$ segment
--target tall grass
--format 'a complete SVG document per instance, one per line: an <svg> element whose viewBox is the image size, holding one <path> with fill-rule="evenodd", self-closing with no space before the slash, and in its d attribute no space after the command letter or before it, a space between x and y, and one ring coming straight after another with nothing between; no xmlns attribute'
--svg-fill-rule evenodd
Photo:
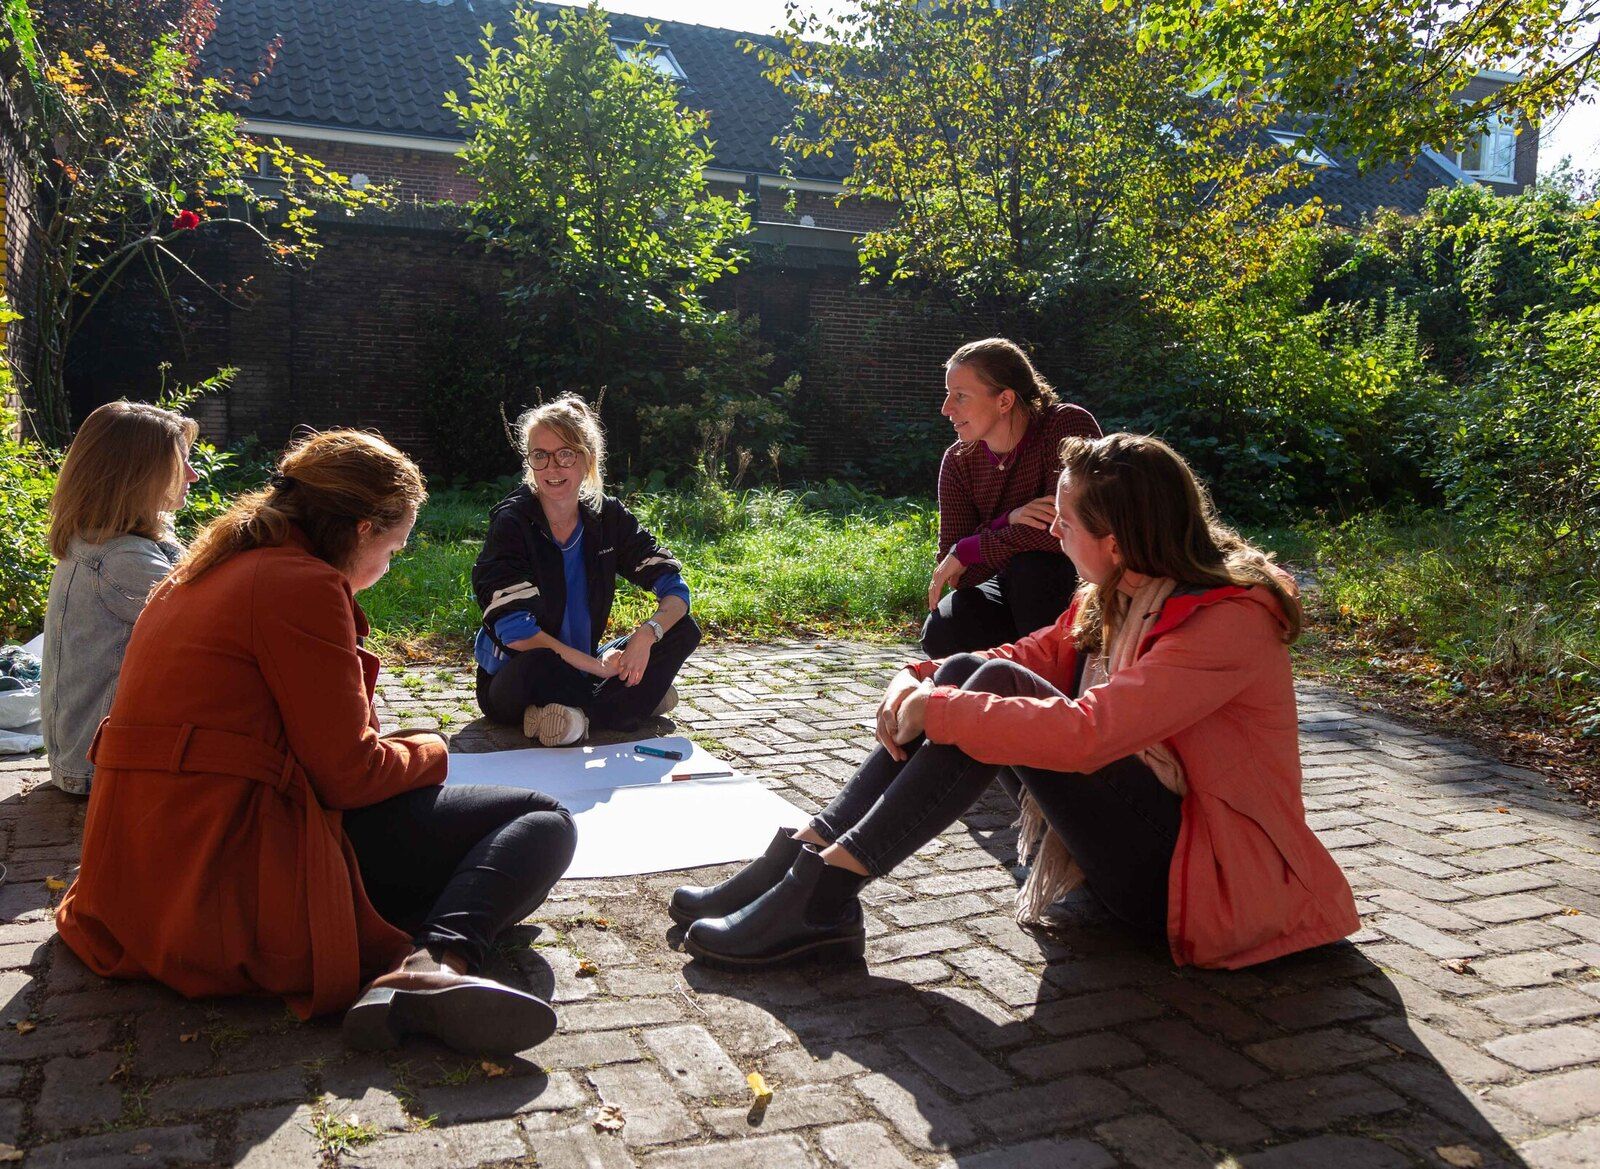
<svg viewBox="0 0 1600 1169"><path fill-rule="evenodd" d="M1332 526L1305 524L1298 530L1313 551L1316 585L1313 619L1328 630L1355 634L1378 646L1413 652L1437 694L1552 714L1590 737L1600 734L1600 582L1575 569L1561 549L1509 529L1497 536L1444 513L1372 514Z"/></svg>
<svg viewBox="0 0 1600 1169"><path fill-rule="evenodd" d="M633 494L628 501L643 523L684 563L696 618L709 632L752 639L797 632L884 638L909 633L922 615L935 540L936 510L929 503L882 499L836 485L801 491L762 488L738 492L706 480L679 491ZM493 489L444 490L431 497L414 531L411 544L384 579L361 597L380 644L464 655L480 619L470 588L470 571L485 536L488 509L500 495ZM619 592L613 623L625 629L653 611L654 597L625 585Z"/></svg>

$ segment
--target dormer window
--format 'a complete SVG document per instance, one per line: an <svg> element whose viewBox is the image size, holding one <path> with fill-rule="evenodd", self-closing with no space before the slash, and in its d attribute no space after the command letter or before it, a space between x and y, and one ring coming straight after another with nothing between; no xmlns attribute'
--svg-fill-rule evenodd
<svg viewBox="0 0 1600 1169"><path fill-rule="evenodd" d="M1516 136L1514 125L1497 115L1486 126L1483 131L1451 156L1466 176L1483 181L1510 183L1515 182Z"/></svg>
<svg viewBox="0 0 1600 1169"><path fill-rule="evenodd" d="M687 80L686 75L669 48L664 44L652 42L634 42L613 38L613 43L619 59L646 66L667 77L680 81Z"/></svg>
<svg viewBox="0 0 1600 1169"><path fill-rule="evenodd" d="M1318 147L1301 136L1291 132L1279 131L1270 131L1269 136L1279 145L1291 153L1296 160L1304 165L1322 168L1334 168L1338 165L1332 157Z"/></svg>

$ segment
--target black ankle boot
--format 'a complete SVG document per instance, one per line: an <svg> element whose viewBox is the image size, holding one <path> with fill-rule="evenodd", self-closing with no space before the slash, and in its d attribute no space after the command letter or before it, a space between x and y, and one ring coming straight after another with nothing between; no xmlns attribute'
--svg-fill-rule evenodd
<svg viewBox="0 0 1600 1169"><path fill-rule="evenodd" d="M763 855L753 860L737 873L719 884L707 887L681 886L673 892L669 905L669 914L675 922L686 926L697 920L726 916L751 903L782 880L801 850L801 842L795 840L793 829L779 829Z"/></svg>
<svg viewBox="0 0 1600 1169"><path fill-rule="evenodd" d="M790 870L776 886L749 905L725 917L697 920L685 935L685 948L693 957L706 963L744 968L772 965L809 956L846 960L864 956L864 921L857 894L870 878L827 864L813 847L803 847Z"/></svg>

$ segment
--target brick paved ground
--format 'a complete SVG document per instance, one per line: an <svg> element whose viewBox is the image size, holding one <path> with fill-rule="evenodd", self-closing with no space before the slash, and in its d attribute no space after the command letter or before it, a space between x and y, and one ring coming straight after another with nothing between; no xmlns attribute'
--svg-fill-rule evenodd
<svg viewBox="0 0 1600 1169"><path fill-rule="evenodd" d="M333 1023L296 1024L279 1004L245 1001L188 1003L154 986L104 983L55 942L48 909L76 861L83 806L41 785L38 761L0 762L0 827L10 874L0 904L0 1143L26 1148L26 1165L249 1164L639 1166L1055 1167L1237 1165L1253 1168L1600 1164L1600 825L1526 773L1443 738L1405 728L1326 690L1301 691L1308 807L1357 889L1366 928L1350 943L1238 973L1174 971L1162 950L1123 938L1086 904L1076 924L1046 937L1012 923L1014 836L1000 804L986 805L869 893L869 968L739 977L686 966L662 905L679 876L563 883L531 929L505 941L504 963L559 1002L563 1026L552 1041L500 1067L417 1046L387 1058L347 1055ZM707 649L690 666L680 724L808 809L831 796L863 755L871 706L900 654L888 648L829 644ZM385 679L389 726L438 720L466 751L513 744L473 723L463 673L430 670ZM777 1091L764 1111L753 1110L744 1075L760 1069ZM602 1133L593 1124L603 1104L621 1107L624 1128Z"/></svg>

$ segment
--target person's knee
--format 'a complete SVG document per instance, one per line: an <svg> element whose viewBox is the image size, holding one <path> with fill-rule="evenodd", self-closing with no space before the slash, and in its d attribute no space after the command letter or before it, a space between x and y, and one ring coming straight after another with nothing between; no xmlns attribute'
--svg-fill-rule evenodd
<svg viewBox="0 0 1600 1169"><path fill-rule="evenodd" d="M575 854L578 836L575 820L570 811L560 804L537 813L541 852L551 860L553 868L559 860L558 872L564 872Z"/></svg>
<svg viewBox="0 0 1600 1169"><path fill-rule="evenodd" d="M1035 583L1048 585L1069 581L1073 574L1071 562L1060 552L1036 551L1016 554L1008 563L1005 571L1009 580L1031 584Z"/></svg>
<svg viewBox="0 0 1600 1169"><path fill-rule="evenodd" d="M692 615L686 614L667 632L667 638L672 639L685 646L687 652L691 652L702 640L703 633L701 628L695 620Z"/></svg>
<svg viewBox="0 0 1600 1169"><path fill-rule="evenodd" d="M985 664L986 659L977 654L968 652L950 655L944 659L932 678L936 685L961 686L979 669Z"/></svg>
<svg viewBox="0 0 1600 1169"><path fill-rule="evenodd" d="M958 627L951 617L938 609L928 614L921 631L921 647L930 659L939 660L960 653L963 649L958 634Z"/></svg>
<svg viewBox="0 0 1600 1169"><path fill-rule="evenodd" d="M1031 672L1010 659L986 659L968 678L961 688L967 690L995 694L1001 696L1014 696L1033 693L1037 688L1030 684Z"/></svg>

